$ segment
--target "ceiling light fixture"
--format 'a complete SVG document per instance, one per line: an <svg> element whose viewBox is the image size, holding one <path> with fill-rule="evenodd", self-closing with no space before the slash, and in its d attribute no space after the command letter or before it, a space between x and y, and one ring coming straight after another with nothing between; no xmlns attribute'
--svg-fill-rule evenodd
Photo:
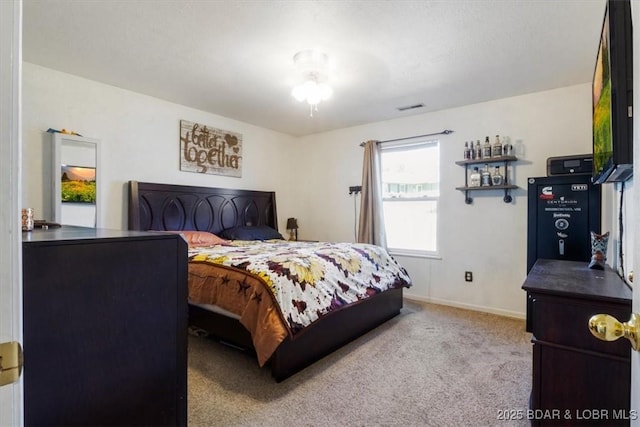
<svg viewBox="0 0 640 427"><path fill-rule="evenodd" d="M295 64L302 77L302 82L293 88L292 92L292 96L300 102L306 101L309 105L310 111L310 117L313 117L313 110L318 111L318 105L321 101L329 99L333 92L332 88L327 84L329 63L327 55L322 52L316 50L308 49L296 53L293 58Z"/></svg>

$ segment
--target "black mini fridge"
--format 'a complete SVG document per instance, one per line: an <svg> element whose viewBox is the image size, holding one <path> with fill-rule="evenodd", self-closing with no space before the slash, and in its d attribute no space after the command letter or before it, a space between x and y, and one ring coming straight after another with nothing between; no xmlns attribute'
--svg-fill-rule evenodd
<svg viewBox="0 0 640 427"><path fill-rule="evenodd" d="M528 178L528 221L527 244L527 275L537 259L555 259L590 262L591 257L591 244L590 231L600 233L601 223L601 186L591 184L591 174L583 175L568 175Z"/></svg>

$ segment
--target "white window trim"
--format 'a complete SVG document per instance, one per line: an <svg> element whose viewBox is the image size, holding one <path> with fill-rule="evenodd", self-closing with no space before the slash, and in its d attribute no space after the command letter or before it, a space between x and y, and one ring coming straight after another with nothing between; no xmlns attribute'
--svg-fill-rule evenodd
<svg viewBox="0 0 640 427"><path fill-rule="evenodd" d="M396 248L388 247L387 250L393 256L399 256L428 259L434 259L441 260L440 249L440 197L441 167L439 167L438 186L438 196L427 196L416 198L382 198L382 202L389 201L436 201L436 215L437 225L436 250L432 251ZM440 152L440 139L433 139L426 141L423 139L415 139L417 140L389 142L381 144L382 156L385 151L397 151L413 149L423 146L437 146Z"/></svg>
<svg viewBox="0 0 640 427"><path fill-rule="evenodd" d="M397 256L417 258L442 260L442 258L439 252L427 251L422 251L406 249L392 248L387 248L388 252L393 256Z"/></svg>

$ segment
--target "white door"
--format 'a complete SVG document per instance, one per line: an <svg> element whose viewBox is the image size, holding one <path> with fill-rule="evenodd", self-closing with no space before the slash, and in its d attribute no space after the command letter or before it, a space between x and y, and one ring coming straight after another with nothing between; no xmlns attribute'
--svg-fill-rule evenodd
<svg viewBox="0 0 640 427"><path fill-rule="evenodd" d="M21 48L22 0L0 1L0 342L13 341L22 342L21 232L20 220L21 200L21 177L20 173L21 157ZM23 426L23 405L22 380L14 384L0 387L0 426Z"/></svg>
<svg viewBox="0 0 640 427"><path fill-rule="evenodd" d="M631 351L631 372L632 378L631 401L631 408L634 420L630 423L632 427L640 427L640 351ZM640 313L640 287L637 270L640 268L640 221L634 219L635 224L634 235L634 266L635 274L633 288L633 299L632 312L636 313ZM640 171L640 140L638 131L634 131L634 170ZM634 193L634 211L638 216L640 212L640 184L640 174L636 172L636 176L635 181L638 181L635 186ZM634 117L634 126L636 130L640 124L640 120ZM634 97L636 102L640 101L640 96L636 94ZM634 66L640 65L640 61L635 61ZM635 22L640 22L640 16L634 15L639 19ZM640 73L633 72L638 76ZM637 76L633 77L637 80Z"/></svg>
<svg viewBox="0 0 640 427"><path fill-rule="evenodd" d="M633 125L634 151L634 197L632 211L636 216L627 220L627 224L634 224L633 236L634 236L633 266L635 273L633 288L633 300L632 311L640 314L640 286L638 276L640 268L640 222L637 218L640 214L640 4L632 0L631 4L633 31L633 85L634 97L633 95L634 113ZM636 415L631 423L632 427L640 427L640 352L632 350L631 355L632 388L631 393L631 409Z"/></svg>

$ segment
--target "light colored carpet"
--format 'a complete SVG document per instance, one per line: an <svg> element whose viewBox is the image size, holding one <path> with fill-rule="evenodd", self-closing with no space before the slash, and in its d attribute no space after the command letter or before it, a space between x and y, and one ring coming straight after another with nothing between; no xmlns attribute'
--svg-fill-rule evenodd
<svg viewBox="0 0 640 427"><path fill-rule="evenodd" d="M206 338L189 336L188 403L189 426L486 426L529 425L525 419L518 422L499 420L500 410L527 411L531 383L531 351L530 334L526 333L524 321L450 307L405 301L405 307L400 315L281 383L275 383L268 369L260 369L254 357Z"/></svg>

